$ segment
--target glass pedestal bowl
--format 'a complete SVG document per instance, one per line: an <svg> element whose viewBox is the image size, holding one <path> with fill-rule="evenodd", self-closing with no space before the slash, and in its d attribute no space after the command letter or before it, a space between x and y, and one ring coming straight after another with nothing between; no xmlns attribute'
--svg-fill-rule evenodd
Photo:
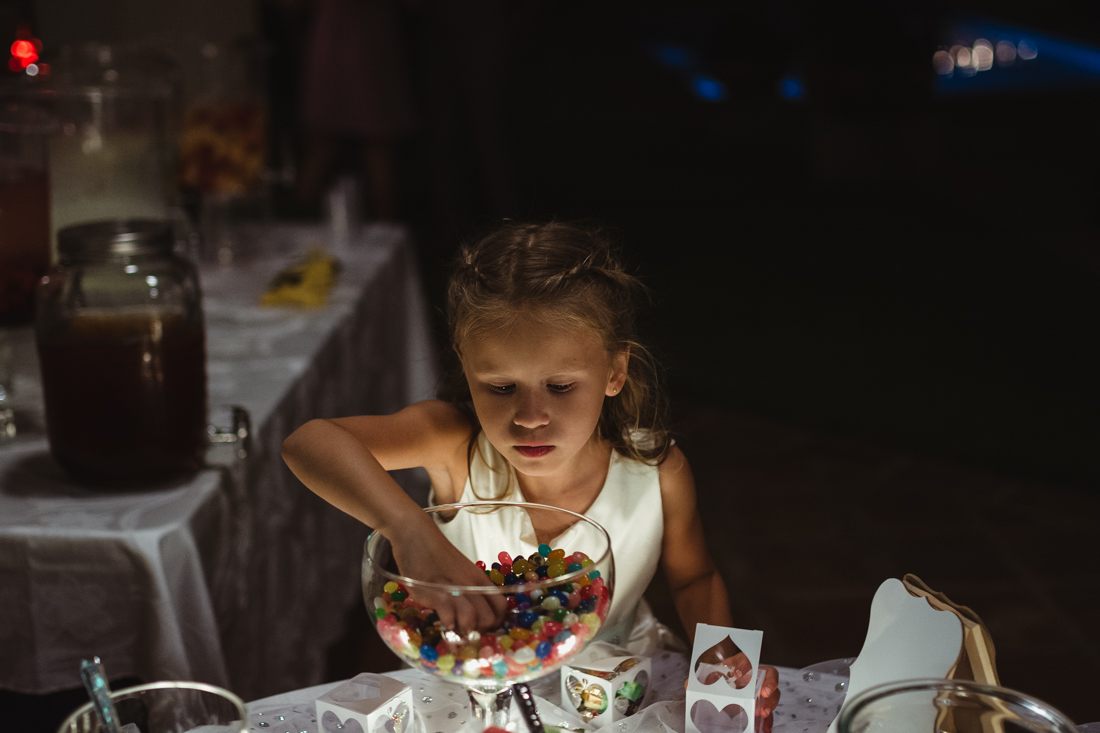
<svg viewBox="0 0 1100 733"><path fill-rule="evenodd" d="M378 531L366 540L362 572L363 597L383 641L408 665L467 688L474 714L484 726L506 727L514 685L551 673L595 638L608 615L614 586L614 566L609 535L600 525L580 514L543 505L501 502L478 502L435 506L426 510L446 537L471 562L483 562L493 586L462 586L425 582L402 575L394 563L391 542ZM495 628L466 632L441 627L435 608L441 598L500 595L508 605L503 622Z"/></svg>

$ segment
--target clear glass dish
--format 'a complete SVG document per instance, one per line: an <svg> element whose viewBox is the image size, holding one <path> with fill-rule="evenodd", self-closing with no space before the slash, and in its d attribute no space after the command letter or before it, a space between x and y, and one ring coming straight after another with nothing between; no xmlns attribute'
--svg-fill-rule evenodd
<svg viewBox="0 0 1100 733"><path fill-rule="evenodd" d="M873 733L878 731L897 733L1077 733L1076 727L1064 714L1040 700L1010 689L973 682L937 679L916 679L884 684L867 689L844 706L838 721L839 733Z"/></svg>
<svg viewBox="0 0 1100 733"><path fill-rule="evenodd" d="M121 689L110 694L117 713L119 728L133 723L141 733L243 733L248 727L245 703L231 692L209 684L186 681L162 681ZM90 701L72 713L59 727L58 733L103 733Z"/></svg>
<svg viewBox="0 0 1100 733"><path fill-rule="evenodd" d="M608 533L598 524L580 514L542 505L504 502L479 502L432 507L426 510L449 540L472 562L481 561L494 583L507 579L514 584L479 586L442 585L403 576L393 563L391 543L382 533L374 532L366 542L361 576L364 599L381 638L405 663L468 689L474 714L485 725L505 726L514 685L551 673L595 638L607 617L614 588L614 563ZM494 629L465 632L443 629L434 608L451 598L499 595L509 604L503 623ZM494 579L492 563L503 563L502 553L513 553L514 571ZM550 546L549 557L538 553ZM534 556L548 561L537 566Z"/></svg>

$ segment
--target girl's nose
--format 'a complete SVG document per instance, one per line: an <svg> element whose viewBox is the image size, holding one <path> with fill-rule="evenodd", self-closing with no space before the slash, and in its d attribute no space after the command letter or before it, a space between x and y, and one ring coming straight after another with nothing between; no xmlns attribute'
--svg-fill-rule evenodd
<svg viewBox="0 0 1100 733"><path fill-rule="evenodd" d="M528 429L532 429L544 426L549 422L549 415L544 401L535 394L525 391L521 391L517 398L513 420L516 425Z"/></svg>

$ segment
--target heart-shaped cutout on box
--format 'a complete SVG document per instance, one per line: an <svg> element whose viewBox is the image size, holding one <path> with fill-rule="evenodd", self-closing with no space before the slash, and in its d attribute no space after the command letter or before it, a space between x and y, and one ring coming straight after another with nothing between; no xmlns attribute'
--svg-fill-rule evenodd
<svg viewBox="0 0 1100 733"><path fill-rule="evenodd" d="M582 704L581 694L584 688L584 681L571 673L566 679L566 688L569 699L569 704L575 709L580 711Z"/></svg>
<svg viewBox="0 0 1100 733"><path fill-rule="evenodd" d="M603 687L596 683L592 683L585 687L580 693L580 703L576 710L584 720L588 721L602 714L607 711L609 704L608 697Z"/></svg>
<svg viewBox="0 0 1100 733"><path fill-rule="evenodd" d="M690 720L701 733L742 733L748 728L748 714L739 704L728 704L719 711L709 700L697 700L690 710Z"/></svg>
<svg viewBox="0 0 1100 733"><path fill-rule="evenodd" d="M408 705L403 701L399 701L396 706L387 710L385 716L381 717L376 721L373 733L403 733L408 726L409 710Z"/></svg>
<svg viewBox="0 0 1100 733"><path fill-rule="evenodd" d="M641 660L631 657L618 664L613 671L610 678L613 678L632 669L641 663Z"/></svg>
<svg viewBox="0 0 1100 733"><path fill-rule="evenodd" d="M335 712L328 710L322 715L321 724L322 730L328 733L364 733L363 729L358 720L351 718L342 724Z"/></svg>
<svg viewBox="0 0 1100 733"><path fill-rule="evenodd" d="M633 715L643 704L648 687L649 677L645 670L641 670L635 677L633 681L628 681L621 684L615 692L615 708L618 713L625 716Z"/></svg>
<svg viewBox="0 0 1100 733"><path fill-rule="evenodd" d="M751 662L731 637L727 636L719 642L701 653L697 659L694 670L696 677L701 684L710 686L724 679L732 689L742 689L748 685L753 676ZM743 670L740 676L735 675L735 669Z"/></svg>

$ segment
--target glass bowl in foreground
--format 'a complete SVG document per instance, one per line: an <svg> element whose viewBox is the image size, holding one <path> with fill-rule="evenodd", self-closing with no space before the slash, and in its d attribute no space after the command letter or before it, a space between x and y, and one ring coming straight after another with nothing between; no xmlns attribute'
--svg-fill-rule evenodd
<svg viewBox="0 0 1100 733"><path fill-rule="evenodd" d="M842 710L837 723L840 733L928 733L933 730L942 733L1076 733L1076 727L1064 714L1040 700L1007 688L960 680L932 679L917 679L889 683L869 688L853 698Z"/></svg>
<svg viewBox="0 0 1100 733"><path fill-rule="evenodd" d="M113 691L110 696L116 710L120 728L131 723L136 725L141 733L185 733L191 731L206 733L243 733L248 729L245 703L236 695L217 686L191 681L160 681ZM103 733L93 708L93 704L89 702L73 712L60 726L57 733Z"/></svg>

